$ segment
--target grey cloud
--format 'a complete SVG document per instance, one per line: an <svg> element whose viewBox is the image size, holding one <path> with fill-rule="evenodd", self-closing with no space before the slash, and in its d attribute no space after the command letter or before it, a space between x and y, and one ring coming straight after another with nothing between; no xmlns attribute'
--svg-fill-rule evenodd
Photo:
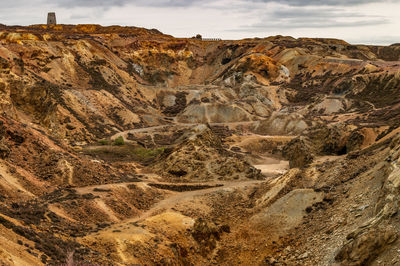
<svg viewBox="0 0 400 266"><path fill-rule="evenodd" d="M380 36L376 36L360 37L356 37L350 38L347 40L351 43L356 44L362 43L363 44L369 44L384 45L388 45L396 43L400 43L400 35L396 36L389 36L384 35Z"/></svg>
<svg viewBox="0 0 400 266"><path fill-rule="evenodd" d="M387 24L389 22L385 20L374 19L376 20L359 20L350 22L342 21L338 21L331 19L325 19L319 18L317 19L296 20L284 21L279 21L260 23L242 27L238 29L233 29L228 31L241 31L259 32L263 29L269 30L274 29L274 30L281 29L295 29L318 28L329 28L352 27L360 27L366 26Z"/></svg>
<svg viewBox="0 0 400 266"><path fill-rule="evenodd" d="M28 2L25 0L14 0L10 1L7 1L1 4L2 11L3 9L16 8L31 8L31 7L43 5L47 0L33 0Z"/></svg>
<svg viewBox="0 0 400 266"><path fill-rule="evenodd" d="M315 9L293 8L288 9L279 9L273 12L272 17L276 19L302 19L335 18L355 18L364 17L368 15L352 12L347 12L342 9L333 9L319 8Z"/></svg>
<svg viewBox="0 0 400 266"><path fill-rule="evenodd" d="M0 23L11 24L18 23L33 24L44 21L46 11L64 12L64 18L68 18L70 23L84 23L88 22L105 23L118 21L118 18L104 19L110 7L126 7L135 16L135 7L141 7L162 8L191 7L191 12L200 12L206 14L222 14L221 20L239 18L237 23L229 23L229 26L224 26L225 32L238 32L242 33L253 32L265 32L290 30L294 29L300 33L303 29L318 29L325 28L331 30L337 28L359 28L365 26L391 24L389 11L388 17L380 16L370 16L361 10L369 10L361 5L371 3L399 3L400 0L293 0L238 0L234 1L228 0L29 0L14 0L2 2L2 12L0 16ZM237 25L241 21L242 25L234 29L226 29L233 24ZM179 27L187 27L178 21L172 31ZM148 24L154 27L162 27L153 24L154 18ZM363 32L355 32L355 36L362 36ZM71 8L77 8L79 11L70 12ZM130 24L131 20L119 22ZM165 29L166 33L172 29ZM189 27L198 27L194 24Z"/></svg>
<svg viewBox="0 0 400 266"><path fill-rule="evenodd" d="M121 6L125 4L130 1L124 0L62 0L54 2L55 1L48 0L47 2L50 4L54 4L61 7L104 7Z"/></svg>
<svg viewBox="0 0 400 266"><path fill-rule="evenodd" d="M366 4L373 3L377 3L388 2L386 3L400 2L400 0L347 0L251 0L249 1L255 2L259 2L268 3L273 2L285 4L292 6L353 6Z"/></svg>
<svg viewBox="0 0 400 266"><path fill-rule="evenodd" d="M72 15L68 18L75 20L83 19L87 19L87 15L79 15L73 14L75 15Z"/></svg>
<svg viewBox="0 0 400 266"><path fill-rule="evenodd" d="M103 7L122 6L130 4L138 6L159 7L182 7L191 6L196 3L200 3L203 1L197 0L149 0L133 0L135 1L129 0L60 0L55 3L59 6L64 7ZM49 4L54 1L48 0Z"/></svg>
<svg viewBox="0 0 400 266"><path fill-rule="evenodd" d="M229 9L232 4L228 1L220 0L32 0L28 2L25 0L15 0L13 1L8 1L2 4L2 8L7 8L21 6L32 6L41 4L45 5L63 7L108 7L130 5L156 7L177 7L206 6L213 3L226 3L226 8ZM241 0L242 3L250 7L253 3L278 3L290 6L353 6L371 3L394 2L400 2L400 0L324 0Z"/></svg>
<svg viewBox="0 0 400 266"><path fill-rule="evenodd" d="M59 1L45 0L50 4L55 4L62 7L107 7L128 5L129 4L138 6L161 7L186 7L202 5L203 6L208 3L223 2L220 0L57 0ZM248 5L254 3L278 3L293 6L353 6L371 3L394 2L400 2L400 0L325 0L242 0L243 3ZM229 8L231 4L227 3L227 8Z"/></svg>
<svg viewBox="0 0 400 266"><path fill-rule="evenodd" d="M355 12L348 12L344 9L338 8L311 8L302 7L290 8L273 10L261 17L259 22L249 25L244 25L237 29L232 29L228 31L242 31L259 32L263 30L280 29L301 29L314 28L359 27L375 25L383 25L391 22L387 18L378 16L368 16L368 15Z"/></svg>

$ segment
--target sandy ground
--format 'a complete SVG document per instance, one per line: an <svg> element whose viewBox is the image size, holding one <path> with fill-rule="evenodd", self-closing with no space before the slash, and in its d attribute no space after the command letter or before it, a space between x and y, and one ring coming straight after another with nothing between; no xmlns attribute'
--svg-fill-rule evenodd
<svg viewBox="0 0 400 266"><path fill-rule="evenodd" d="M277 159L270 157L263 157L263 161L261 161L262 163L254 165L254 167L261 170L261 173L267 176L274 176L283 174L288 171L289 167L289 161L288 161Z"/></svg>

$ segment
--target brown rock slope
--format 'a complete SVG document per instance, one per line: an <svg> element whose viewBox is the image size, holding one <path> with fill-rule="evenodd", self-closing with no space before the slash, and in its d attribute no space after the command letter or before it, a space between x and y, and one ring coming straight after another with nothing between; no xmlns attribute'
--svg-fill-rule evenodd
<svg viewBox="0 0 400 266"><path fill-rule="evenodd" d="M280 36L236 41L204 41L193 39L177 39L154 30L131 27L88 25L71 25L16 27L0 26L0 233L0 262L5 265L59 265L71 259L77 264L124 265L134 264L153 265L336 265L398 265L399 239L398 203L400 99L400 45L382 46L352 45L341 40L298 38Z"/></svg>

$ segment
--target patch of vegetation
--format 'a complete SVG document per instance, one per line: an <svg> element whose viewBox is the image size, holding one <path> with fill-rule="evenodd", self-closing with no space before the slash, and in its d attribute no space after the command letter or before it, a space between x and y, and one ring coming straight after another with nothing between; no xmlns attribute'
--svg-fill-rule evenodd
<svg viewBox="0 0 400 266"><path fill-rule="evenodd" d="M90 65L94 66L103 65L107 65L107 61L104 59L97 59L95 60L90 62Z"/></svg>
<svg viewBox="0 0 400 266"><path fill-rule="evenodd" d="M152 149L153 148L144 148L141 146L128 143L121 145L114 145L115 141L110 145L104 145L100 147L92 147L82 150L85 154L110 162L136 161L141 163L148 164L152 162L165 152L165 148L161 147Z"/></svg>
<svg viewBox="0 0 400 266"><path fill-rule="evenodd" d="M125 142L123 137L121 136L120 136L114 140L113 145L120 146L126 145L125 144Z"/></svg>
<svg viewBox="0 0 400 266"><path fill-rule="evenodd" d="M146 159L155 157L164 152L165 148L161 147L161 148L152 149L148 149L141 147L137 148L132 151L138 156L143 159Z"/></svg>

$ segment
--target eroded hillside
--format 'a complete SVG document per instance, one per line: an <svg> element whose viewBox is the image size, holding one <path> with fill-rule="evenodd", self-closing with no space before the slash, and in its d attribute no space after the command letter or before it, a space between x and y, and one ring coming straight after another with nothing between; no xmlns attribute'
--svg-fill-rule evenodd
<svg viewBox="0 0 400 266"><path fill-rule="evenodd" d="M400 128L400 46L375 46L353 45L334 39L297 39L282 36L234 41L206 41L174 38L158 31L132 27L103 27L96 25L62 25L52 26L37 25L28 27L0 27L0 229L0 259L3 265L58 265L71 261L96 265L238 265L400 265L398 236L400 228L398 217Z"/></svg>

